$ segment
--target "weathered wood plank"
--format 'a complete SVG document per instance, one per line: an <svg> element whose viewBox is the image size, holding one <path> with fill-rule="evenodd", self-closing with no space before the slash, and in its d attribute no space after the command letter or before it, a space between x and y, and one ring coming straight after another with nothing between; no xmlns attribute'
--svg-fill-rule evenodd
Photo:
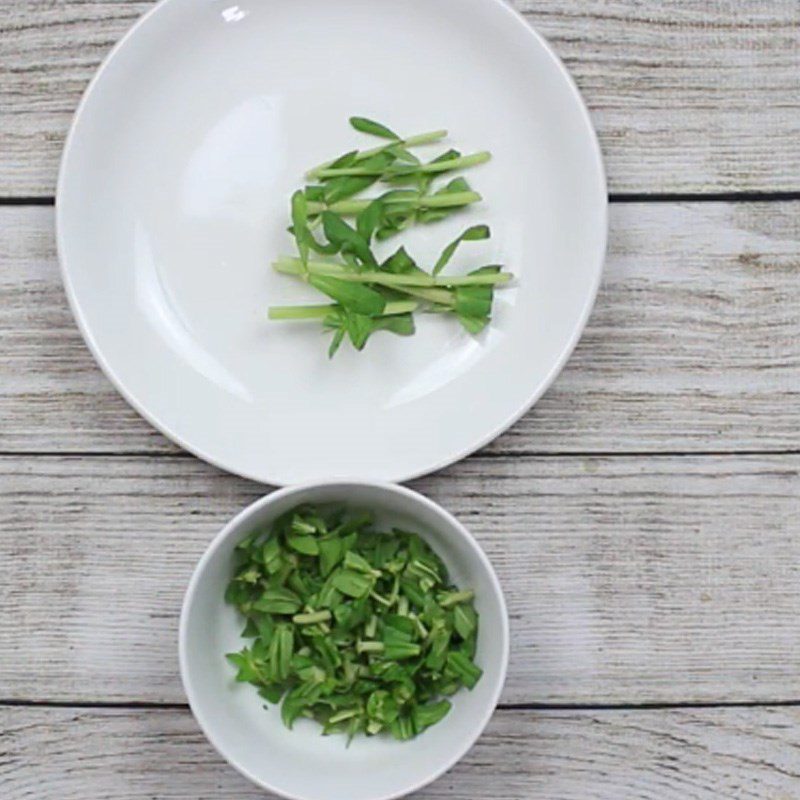
<svg viewBox="0 0 800 800"><path fill-rule="evenodd" d="M775 450L800 449L800 203L691 204L624 204L612 206L610 248L604 282L592 320L568 367L534 410L489 448L493 453ZM69 313L58 276L52 230L52 208L0 208L0 324L4 346L0 348L0 451L47 451L164 452L176 449L130 410L93 363Z"/></svg>
<svg viewBox="0 0 800 800"><path fill-rule="evenodd" d="M631 0L513 0L515 4L552 43L573 74L590 107L607 159L610 189L615 192L674 192L800 190L800 98L796 78L800 65L800 6L793 0L671 0L657 4ZM152 3L145 0L31 0L23 4L1 0L0 27L0 150L5 156L0 167L0 195L52 195L63 139L81 92L110 47Z"/></svg>
<svg viewBox="0 0 800 800"><path fill-rule="evenodd" d="M800 699L800 535L800 455L765 457L473 458L415 485L450 509L474 531L495 565L507 594L513 631L512 659L504 701L583 704L674 702L777 701ZM195 562L223 522L263 489L185 457L4 457L0 463L0 681L0 698L72 701L183 701L177 673L176 628L182 595Z"/></svg>
<svg viewBox="0 0 800 800"><path fill-rule="evenodd" d="M414 797L457 800L490 797L500 800L610 800L717 800L722 797L743 800L789 800L796 797L800 778L800 709L758 706L754 708L611 711L498 711L483 737L457 767ZM81 800L101 797L107 800L229 800L259 800L265 796L220 759L205 740L188 711L43 708L0 708L0 727L4 731L0 767L0 782L5 800Z"/></svg>

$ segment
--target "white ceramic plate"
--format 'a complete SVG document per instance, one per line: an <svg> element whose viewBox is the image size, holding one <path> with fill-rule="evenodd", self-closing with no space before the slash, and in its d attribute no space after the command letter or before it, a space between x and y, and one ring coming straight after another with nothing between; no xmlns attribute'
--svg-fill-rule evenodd
<svg viewBox="0 0 800 800"><path fill-rule="evenodd" d="M65 150L57 196L58 245L67 294L89 348L114 385L143 416L182 447L227 470L275 485L340 475L401 481L443 467L489 442L522 415L545 390L566 361L590 313L601 273L606 237L606 188L598 144L580 95L557 58L525 21L499 0L240 0L164 0L123 39L101 69L80 106ZM286 227L289 197L307 167L364 142L345 122L353 114L375 117L406 135L446 126L450 144L466 152L490 148L495 159L467 175L486 202L441 224L414 229L408 248L424 262L469 223L489 222L494 238L465 246L448 270L501 261L519 277L515 287L498 293L492 327L476 340L450 319L424 317L411 340L378 333L361 354L344 347L331 363L318 324L269 323L267 305L320 300L291 278L270 273L270 259L294 249Z"/></svg>
<svg viewBox="0 0 800 800"><path fill-rule="evenodd" d="M181 676L192 709L207 738L232 765L261 787L294 800L387 800L418 790L450 768L466 753L486 726L499 699L506 675L509 649L508 617L501 587L487 557L467 530L453 517L430 500L406 488L388 484L353 482L303 485L271 493L237 515L212 542L196 568L186 593L181 614L179 642ZM472 691L461 690L453 696L451 712L439 723L411 741L399 742L385 736L355 738L348 749L342 736L321 737L318 724L300 719L289 733L274 707L267 709L252 686L234 683L235 672L222 655L242 648L242 622L234 608L225 604L222 596L235 568L233 552L236 544L253 531L267 526L281 514L303 503L343 503L355 509L372 509L380 526L396 526L421 533L443 559L455 584L473 589L480 620L475 661L485 672Z"/></svg>

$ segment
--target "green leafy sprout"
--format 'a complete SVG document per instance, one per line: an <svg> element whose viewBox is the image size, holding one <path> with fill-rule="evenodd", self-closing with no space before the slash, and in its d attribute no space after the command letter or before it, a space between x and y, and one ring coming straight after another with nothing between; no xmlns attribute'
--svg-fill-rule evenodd
<svg viewBox="0 0 800 800"><path fill-rule="evenodd" d="M413 225L437 222L483 199L463 177L451 177L441 187L433 184L439 176L483 164L492 157L485 151L466 155L451 149L424 163L410 149L442 141L448 132L439 130L403 138L381 123L361 117L351 117L350 124L358 132L381 139L384 143L370 149L350 151L309 171L306 176L311 183L292 195L290 231L296 240L297 256L282 256L272 263L278 273L297 276L329 299L330 303L294 306L272 306L267 313L270 320L317 320L333 335L328 354L332 357L346 337L357 350L362 350L373 333L383 330L406 337L415 333L414 313L423 312L453 315L470 334L479 334L490 322L495 290L509 283L513 276L496 265L481 266L463 275L442 275L461 243L488 239L491 234L487 225L472 225L445 247L437 261L428 269L418 265L402 246L386 258L377 258L374 246L401 233ZM371 198L360 194L380 182L389 187Z"/></svg>
<svg viewBox="0 0 800 800"><path fill-rule="evenodd" d="M250 641L241 651L227 654L228 661L236 668L236 681L252 684L268 703L280 704L282 721L289 729L300 716L319 722L323 734L344 733L350 739L360 733L370 736L384 732L400 740L411 739L442 719L452 707L448 698L462 688L473 689L483 672L474 662L478 632L478 615L473 604L473 592L452 586L444 563L419 534L400 530L378 531L370 514L306 505L285 513L267 529L254 532L236 547L238 564L224 597L246 619L242 636Z"/></svg>

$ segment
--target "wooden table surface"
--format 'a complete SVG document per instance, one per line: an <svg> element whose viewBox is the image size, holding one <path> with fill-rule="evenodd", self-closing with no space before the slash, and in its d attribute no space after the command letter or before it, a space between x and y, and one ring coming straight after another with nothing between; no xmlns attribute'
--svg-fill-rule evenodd
<svg viewBox="0 0 800 800"><path fill-rule="evenodd" d="M800 796L800 6L799 0L516 0L516 5L554 45L583 91L603 145L612 196L610 246L604 281L590 325L567 368L534 410L496 442L465 461L413 485L455 512L474 531L499 571L509 599L514 647L507 686L488 732L458 767L418 796L464 800L686 800L732 798L795 800ZM178 676L176 634L181 596L195 562L223 520L265 490L182 454L127 407L95 366L70 316L58 276L53 233L53 194L62 140L81 92L109 48L151 3L144 0L0 0L0 797L4 800L219 800L263 797L212 752L187 709Z"/></svg>

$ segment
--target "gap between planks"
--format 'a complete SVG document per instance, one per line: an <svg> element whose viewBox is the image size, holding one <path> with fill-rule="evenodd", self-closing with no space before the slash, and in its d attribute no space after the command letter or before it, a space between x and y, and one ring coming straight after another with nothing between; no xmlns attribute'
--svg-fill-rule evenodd
<svg viewBox="0 0 800 800"><path fill-rule="evenodd" d="M460 460L471 459L493 460L511 458L579 459L586 458L613 459L632 458L665 459L687 457L709 458L791 456L800 455L800 449L791 448L777 449L753 449L690 451L685 450L661 451L632 450L628 451L554 451L522 450L476 451ZM179 460L203 460L189 452L184 450L172 451L130 450L108 451L101 450L53 451L0 451L0 458L17 458L21 456L35 458L81 459L86 458L111 459L141 458L145 459L164 458ZM435 474L448 468L445 467L427 475ZM235 473L220 469L221 472L228 472L235 476ZM271 486L265 482L263 486Z"/></svg>
<svg viewBox="0 0 800 800"><path fill-rule="evenodd" d="M767 699L762 701L670 702L626 703L548 703L534 702L512 703L498 703L495 711L593 711L612 712L672 710L676 709L693 710L736 708L789 708L800 707L800 700L784 699ZM0 699L0 707L87 709L172 710L190 710L189 703L173 702L125 701L87 701L36 699Z"/></svg>
<svg viewBox="0 0 800 800"><path fill-rule="evenodd" d="M800 201L800 191L770 191L764 192L752 191L728 192L684 193L610 193L608 197L609 203L664 203L687 202L789 202ZM9 196L0 198L0 206L55 206L55 196Z"/></svg>

